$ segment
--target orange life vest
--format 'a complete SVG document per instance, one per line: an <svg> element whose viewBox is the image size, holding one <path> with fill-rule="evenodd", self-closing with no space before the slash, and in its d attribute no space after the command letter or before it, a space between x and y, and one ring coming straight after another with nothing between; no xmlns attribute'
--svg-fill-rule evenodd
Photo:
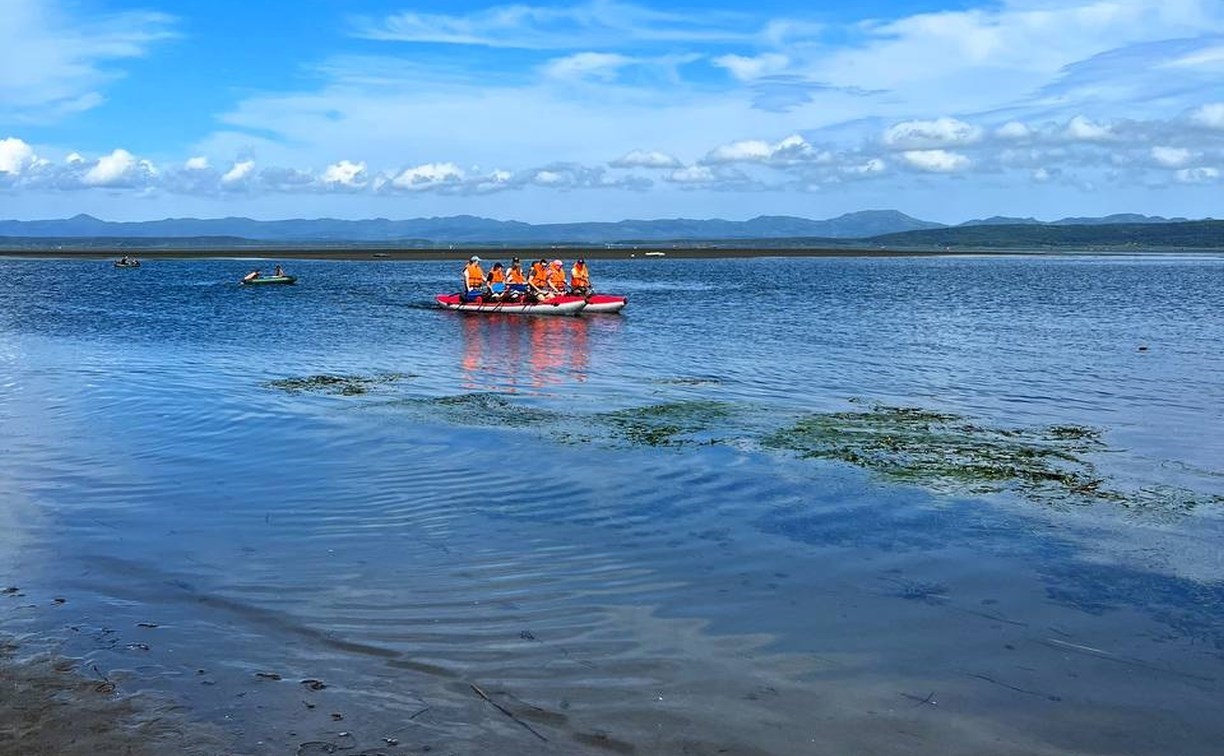
<svg viewBox="0 0 1224 756"><path fill-rule="evenodd" d="M477 289L482 288L485 278L482 268L478 262L471 262L466 266L464 274L468 289Z"/></svg>
<svg viewBox="0 0 1224 756"><path fill-rule="evenodd" d="M526 280L521 269L518 265L514 265L508 270L507 281L510 284L524 284Z"/></svg>
<svg viewBox="0 0 1224 756"><path fill-rule="evenodd" d="M488 281L492 284L496 284L505 283L506 277L503 268L495 268L491 270Z"/></svg>
<svg viewBox="0 0 1224 756"><path fill-rule="evenodd" d="M560 290L565 288L566 284L566 274L562 268L554 266L549 269L547 273L547 282L550 287Z"/></svg>
<svg viewBox="0 0 1224 756"><path fill-rule="evenodd" d="M575 263L571 270L571 286L576 287L590 287L589 272L585 264Z"/></svg>
<svg viewBox="0 0 1224 756"><path fill-rule="evenodd" d="M541 288L547 285L547 272L543 265L535 262L532 266L529 282L532 285Z"/></svg>

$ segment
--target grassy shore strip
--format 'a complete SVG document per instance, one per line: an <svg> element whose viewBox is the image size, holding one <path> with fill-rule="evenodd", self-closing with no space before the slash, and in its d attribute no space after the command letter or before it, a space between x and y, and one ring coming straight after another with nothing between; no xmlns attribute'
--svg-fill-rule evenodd
<svg viewBox="0 0 1224 756"><path fill-rule="evenodd" d="M640 247L483 247L427 248L274 246L186 248L117 246L113 247L60 247L0 248L0 256L33 259L108 260L125 255L147 260L229 259L430 261L465 260L474 252L493 259L517 256L526 259L562 257L568 259L579 257L590 260L641 259L706 259L772 257L826 257L835 258L896 257L1049 255L1058 253L1039 249L962 249L851 247L705 247L675 248L644 245ZM1178 252L1211 250L1177 250Z"/></svg>

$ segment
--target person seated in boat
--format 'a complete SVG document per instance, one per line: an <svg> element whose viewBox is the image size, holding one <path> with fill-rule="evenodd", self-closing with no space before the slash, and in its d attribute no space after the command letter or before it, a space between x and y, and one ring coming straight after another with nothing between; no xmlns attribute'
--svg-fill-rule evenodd
<svg viewBox="0 0 1224 756"><path fill-rule="evenodd" d="M587 296L594 292L591 286L589 272L584 259L578 258L572 267L570 273L570 293L577 296Z"/></svg>
<svg viewBox="0 0 1224 756"><path fill-rule="evenodd" d="M285 274L283 270L281 265L277 264L275 267L274 276L279 277L285 277Z"/></svg>
<svg viewBox="0 0 1224 756"><path fill-rule="evenodd" d="M566 294L568 290L566 274L564 270L562 261L558 259L552 262L547 271L547 287L551 297Z"/></svg>
<svg viewBox="0 0 1224 756"><path fill-rule="evenodd" d="M470 301L480 298L485 292L485 274L480 264L480 258L474 255L469 258L469 264L464 268L463 278L464 292L463 299Z"/></svg>
<svg viewBox="0 0 1224 756"><path fill-rule="evenodd" d="M528 285L530 293L537 298L548 298L549 294L547 275L547 265L545 259L541 259L532 264L531 272L528 278Z"/></svg>
<svg viewBox="0 0 1224 756"><path fill-rule="evenodd" d="M252 281L261 277L261 270L255 269L242 278L243 283Z"/></svg>
<svg viewBox="0 0 1224 756"><path fill-rule="evenodd" d="M490 297L496 300L501 300L506 292L506 276L505 271L501 262L495 262L487 277L487 284Z"/></svg>
<svg viewBox="0 0 1224 756"><path fill-rule="evenodd" d="M506 274L506 280L507 290L506 299L513 300L521 299L527 294L528 290L527 279L523 271L519 257L514 257Z"/></svg>

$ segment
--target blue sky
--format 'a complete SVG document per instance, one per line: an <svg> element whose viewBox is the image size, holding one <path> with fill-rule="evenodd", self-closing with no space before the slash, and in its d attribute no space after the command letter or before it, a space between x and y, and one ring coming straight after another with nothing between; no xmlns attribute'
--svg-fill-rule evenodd
<svg viewBox="0 0 1224 756"><path fill-rule="evenodd" d="M1060 217L1129 212L1195 217L1224 216L1224 3L1219 0L1004 0L1000 2L803 2L710 0L675 3L593 0L508 3L393 0L216 0L206 3L124 0L0 0L0 218L62 217L81 212L122 220L185 216L401 218L465 213L532 222L785 214L821 218L862 209L891 208L945 223L993 215Z"/></svg>

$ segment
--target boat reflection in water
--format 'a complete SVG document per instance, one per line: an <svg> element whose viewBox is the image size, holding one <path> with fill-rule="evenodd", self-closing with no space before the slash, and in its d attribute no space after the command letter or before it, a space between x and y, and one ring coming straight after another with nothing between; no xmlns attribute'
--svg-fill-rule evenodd
<svg viewBox="0 0 1224 756"><path fill-rule="evenodd" d="M589 357L588 334L590 323L580 318L539 317L488 314L460 318L463 343L462 365L465 389L510 392L534 390L571 380L582 382L586 380Z"/></svg>

